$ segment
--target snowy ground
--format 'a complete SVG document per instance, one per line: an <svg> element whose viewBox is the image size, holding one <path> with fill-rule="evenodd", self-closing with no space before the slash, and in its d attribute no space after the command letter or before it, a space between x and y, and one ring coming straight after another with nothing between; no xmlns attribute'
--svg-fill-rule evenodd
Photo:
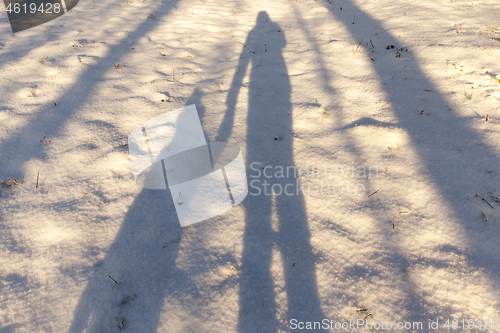
<svg viewBox="0 0 500 333"><path fill-rule="evenodd" d="M0 14L0 180L15 178L19 184L0 187L0 332L294 332L290 319L306 322L327 319L341 322L366 318L372 322L423 322L423 328L403 331L428 332L428 322L439 320L439 331L460 331L443 327L447 319L500 320L500 260L498 242L500 235L500 116L500 1L241 1L81 1L72 12L41 26L13 34L5 11ZM197 106L207 140L235 141L244 151L248 175L255 175L251 163L309 168L299 182L313 193L297 196L250 196L239 206L218 217L181 229L168 191L141 190L134 184L126 142L130 132L148 119L193 103ZM351 189L341 195L313 192L322 182ZM363 166L378 169L368 178L356 174ZM256 21L263 10L272 21Z"/></svg>

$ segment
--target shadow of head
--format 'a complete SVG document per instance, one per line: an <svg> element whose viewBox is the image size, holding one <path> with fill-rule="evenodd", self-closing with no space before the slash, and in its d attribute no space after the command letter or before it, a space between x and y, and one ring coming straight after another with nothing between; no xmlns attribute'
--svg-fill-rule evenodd
<svg viewBox="0 0 500 333"><path fill-rule="evenodd" d="M271 20L269 16L266 11L260 11L257 18L257 24L262 23L268 23L266 22L272 21Z"/></svg>

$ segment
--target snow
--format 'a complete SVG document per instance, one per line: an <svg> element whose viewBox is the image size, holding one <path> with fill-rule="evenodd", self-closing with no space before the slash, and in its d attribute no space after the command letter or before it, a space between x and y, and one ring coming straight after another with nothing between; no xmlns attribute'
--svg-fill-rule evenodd
<svg viewBox="0 0 500 333"><path fill-rule="evenodd" d="M81 0L71 12L40 26L13 34L5 11L0 14L0 182L0 233L0 332L293 332L292 318L304 322L322 321L423 322L423 328L405 331L431 332L428 323L439 319L439 332L454 331L443 326L447 319L500 319L500 262L497 245L500 234L499 134L500 70L500 1L346 1L212 1L169 1L137 0L122 2ZM149 119L195 103L207 141L229 141L241 147L249 181L260 180L261 196L249 195L239 206L211 219L181 229L169 191L141 189L135 184L127 144L129 134ZM263 180L296 190L297 179L304 192L300 196L265 195ZM277 178L277 166L303 168L301 177ZM257 161L273 178L257 177L250 165ZM320 191L336 184L337 192ZM358 172L371 169L371 176Z"/></svg>

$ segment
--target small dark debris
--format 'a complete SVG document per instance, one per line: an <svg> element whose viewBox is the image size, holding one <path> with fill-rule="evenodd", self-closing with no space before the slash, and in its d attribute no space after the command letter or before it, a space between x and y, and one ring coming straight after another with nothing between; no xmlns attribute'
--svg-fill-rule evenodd
<svg viewBox="0 0 500 333"><path fill-rule="evenodd" d="M391 44L387 46L386 49L396 48L395 47L395 46Z"/></svg>
<svg viewBox="0 0 500 333"><path fill-rule="evenodd" d="M408 51L407 47L401 47L403 48L398 48L396 53L396 57L401 57L401 53L399 53L404 51L406 52Z"/></svg>
<svg viewBox="0 0 500 333"><path fill-rule="evenodd" d="M1 182L2 187L9 187L19 185L19 181L16 179L8 178Z"/></svg>
<svg viewBox="0 0 500 333"><path fill-rule="evenodd" d="M125 329L125 321L118 317L115 317L115 318L117 322L117 327L121 330Z"/></svg>

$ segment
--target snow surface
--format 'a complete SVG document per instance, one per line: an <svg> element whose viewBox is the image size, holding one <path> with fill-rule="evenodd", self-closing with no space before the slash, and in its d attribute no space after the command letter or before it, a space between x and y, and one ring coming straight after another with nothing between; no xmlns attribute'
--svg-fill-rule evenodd
<svg viewBox="0 0 500 333"><path fill-rule="evenodd" d="M37 27L13 35L5 12L0 12L0 181L7 180L0 189L0 332L292 332L291 318L304 322L328 319L341 322L366 318L373 322L423 321L423 329L409 332L429 332L428 321L440 319L440 331L460 331L442 327L446 319L500 319L500 259L498 245L500 231L500 151L500 1L361 1L262 1L174 1L133 0L124 2L81 0L70 13ZM298 180L306 193L293 196L248 196L241 204L221 216L181 229L169 191L142 190L135 185L126 143L128 135L147 120L190 104L197 106L207 140L236 142L242 149L249 177L257 173L249 167L256 161L274 174L278 165L309 168ZM351 193L313 193L320 183L349 187ZM278 185L296 184L297 178L270 178ZM358 179L358 171L371 167L379 171Z"/></svg>

